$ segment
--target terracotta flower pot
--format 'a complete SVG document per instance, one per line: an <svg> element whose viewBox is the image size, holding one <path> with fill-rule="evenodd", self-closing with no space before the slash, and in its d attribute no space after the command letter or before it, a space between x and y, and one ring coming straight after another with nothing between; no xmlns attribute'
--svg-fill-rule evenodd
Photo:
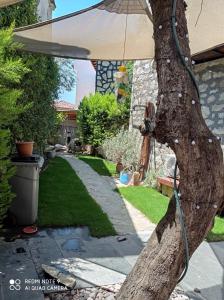
<svg viewBox="0 0 224 300"><path fill-rule="evenodd" d="M140 183L140 173L138 172L134 172L133 175L133 184L134 186L138 186Z"/></svg>
<svg viewBox="0 0 224 300"><path fill-rule="evenodd" d="M120 162L119 161L116 165L116 172L119 174L124 168L122 163Z"/></svg>
<svg viewBox="0 0 224 300"><path fill-rule="evenodd" d="M34 142L16 142L16 145L17 151L20 157L28 157L32 156L33 150L33 146Z"/></svg>

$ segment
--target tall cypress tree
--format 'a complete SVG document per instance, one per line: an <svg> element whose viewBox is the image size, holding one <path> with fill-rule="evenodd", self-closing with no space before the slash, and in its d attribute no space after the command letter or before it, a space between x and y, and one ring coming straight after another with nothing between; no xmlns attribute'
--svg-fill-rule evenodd
<svg viewBox="0 0 224 300"><path fill-rule="evenodd" d="M18 99L22 94L21 90L13 88L12 86L19 83L22 77L28 70L19 58L13 60L11 57L18 45L12 42L12 28L5 30L0 30L0 227L13 197L9 183L9 179L14 174L14 170L8 157L11 149L10 142L10 138L11 134L9 128L16 119L20 113L24 111L23 106L17 104Z"/></svg>

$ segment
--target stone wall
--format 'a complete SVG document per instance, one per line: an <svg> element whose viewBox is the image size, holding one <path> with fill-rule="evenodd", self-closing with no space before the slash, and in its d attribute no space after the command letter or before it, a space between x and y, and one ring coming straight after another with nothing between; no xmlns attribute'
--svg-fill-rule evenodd
<svg viewBox="0 0 224 300"><path fill-rule="evenodd" d="M222 145L224 145L224 59L221 59L201 64L195 66L195 72L201 94L201 102L203 115L208 126L213 132L213 133L221 138ZM146 61L136 61L134 65L132 95L132 108L137 105L145 105L149 101L156 103L157 95L158 91L157 76L155 68L155 64L153 60L148 60ZM175 156L172 150L163 145L156 143L152 143L153 150L150 159L150 167L152 171L156 173L156 175L163 175L167 176L169 172L167 168L168 162L173 155L175 160ZM140 125L144 116L144 108L136 110L132 110L129 129L135 131L139 129L133 129L133 125ZM222 146L222 147L224 151L224 146Z"/></svg>
<svg viewBox="0 0 224 300"><path fill-rule="evenodd" d="M198 65L195 66L195 71L197 80L199 84L199 88L201 93L201 99L202 109L203 115L208 126L212 131L216 135L220 137L222 141L222 144L224 144L224 59L220 59L213 61L209 62Z"/></svg>
<svg viewBox="0 0 224 300"><path fill-rule="evenodd" d="M201 94L201 102L203 115L208 126L214 134L220 136L223 144L224 144L224 58L210 62L208 62L195 66L195 72ZM156 71L152 60L148 61L136 61L134 66L133 83L132 106L141 104L145 105L147 101L151 101L155 103L158 89ZM136 112L134 110L130 119L130 130L132 127L132 123L139 124L144 116L144 110Z"/></svg>
<svg viewBox="0 0 224 300"><path fill-rule="evenodd" d="M131 103L132 108L129 128L132 130L134 125L140 125L144 116L144 107L139 107L139 105L146 105L148 101L156 103L157 93L158 89L157 76L155 68L154 60L144 60L140 61L135 61L133 70L132 101L132 105Z"/></svg>
<svg viewBox="0 0 224 300"><path fill-rule="evenodd" d="M117 72L118 68L122 63L121 61L99 61L97 62L96 71L96 92L105 93L113 93L115 92L114 77L114 73Z"/></svg>

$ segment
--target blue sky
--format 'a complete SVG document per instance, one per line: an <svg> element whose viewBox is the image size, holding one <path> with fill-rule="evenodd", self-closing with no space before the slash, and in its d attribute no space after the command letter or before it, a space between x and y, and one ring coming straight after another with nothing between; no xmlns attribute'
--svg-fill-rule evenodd
<svg viewBox="0 0 224 300"><path fill-rule="evenodd" d="M84 9L89 7L100 2L102 2L98 0L55 0L56 4L56 8L54 12L53 13L53 18L59 17L70 13ZM75 102L76 89L75 86L71 92L63 91L65 92L61 93L60 98L62 100L68 101L74 104Z"/></svg>
<svg viewBox="0 0 224 300"><path fill-rule="evenodd" d="M98 0L55 0L56 4L56 9L53 13L53 18L68 14L73 12L81 10L89 7L100 2L102 2Z"/></svg>

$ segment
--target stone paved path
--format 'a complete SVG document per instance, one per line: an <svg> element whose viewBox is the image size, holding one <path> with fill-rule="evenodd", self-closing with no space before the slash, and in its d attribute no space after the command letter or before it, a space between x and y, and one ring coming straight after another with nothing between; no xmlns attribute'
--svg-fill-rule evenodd
<svg viewBox="0 0 224 300"><path fill-rule="evenodd" d="M122 198L120 194L114 191L115 186L108 179L103 176L101 176L96 172L86 163L76 158L72 155L67 155L65 154L60 156L67 160L71 166L75 171L82 181L86 187L89 193L101 207L103 211L107 214L117 233L120 234L135 233L141 231L148 231L150 235L156 226L150 222L144 215L132 206L132 205Z"/></svg>

